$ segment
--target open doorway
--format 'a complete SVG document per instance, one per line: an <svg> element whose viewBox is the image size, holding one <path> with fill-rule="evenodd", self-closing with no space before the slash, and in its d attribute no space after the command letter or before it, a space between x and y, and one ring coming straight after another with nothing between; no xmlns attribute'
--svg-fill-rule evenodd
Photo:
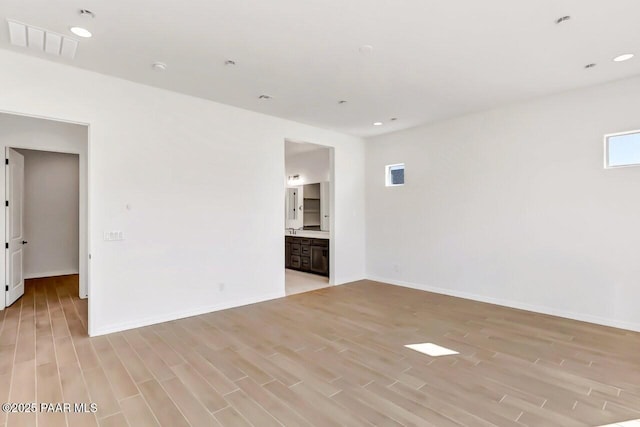
<svg viewBox="0 0 640 427"><path fill-rule="evenodd" d="M290 141L285 141L285 204L284 208L285 236L285 289L287 296L323 288L332 285L332 257L333 189L333 148L314 144Z"/></svg>
<svg viewBox="0 0 640 427"><path fill-rule="evenodd" d="M87 178L88 126L10 114L0 113L0 143L5 153L5 182L2 186L5 192L5 260L4 264L5 292L0 302L0 309L20 305L22 299L32 300L36 295L40 298L63 300L69 299L79 316L84 329L88 329L88 299Z"/></svg>

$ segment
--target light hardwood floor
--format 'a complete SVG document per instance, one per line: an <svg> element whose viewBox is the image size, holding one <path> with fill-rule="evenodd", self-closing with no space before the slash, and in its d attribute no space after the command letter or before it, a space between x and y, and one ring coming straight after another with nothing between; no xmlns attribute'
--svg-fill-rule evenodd
<svg viewBox="0 0 640 427"><path fill-rule="evenodd" d="M362 426L592 426L640 418L640 334L366 281L314 291L281 299L94 338L86 337L86 300L77 299L77 276L28 281L24 298L0 313L0 402L96 402L99 408L97 414L0 414L0 426L36 425L41 426L249 426ZM459 351L459 355L433 358L402 347L409 343L431 342Z"/></svg>

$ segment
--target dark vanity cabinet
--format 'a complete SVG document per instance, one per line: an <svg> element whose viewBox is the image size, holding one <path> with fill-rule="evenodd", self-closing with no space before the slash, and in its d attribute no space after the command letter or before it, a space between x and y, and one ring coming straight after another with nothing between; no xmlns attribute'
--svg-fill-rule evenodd
<svg viewBox="0 0 640 427"><path fill-rule="evenodd" d="M285 268L290 268L291 266L291 243L288 241L286 241L285 244Z"/></svg>
<svg viewBox="0 0 640 427"><path fill-rule="evenodd" d="M328 277L329 275L329 239L318 239L299 237L285 236L285 268L288 268L305 272L317 274Z"/></svg>

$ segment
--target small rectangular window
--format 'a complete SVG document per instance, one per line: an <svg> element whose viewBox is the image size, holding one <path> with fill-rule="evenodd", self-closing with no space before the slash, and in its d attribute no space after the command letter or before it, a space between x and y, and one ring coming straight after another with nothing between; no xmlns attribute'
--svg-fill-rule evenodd
<svg viewBox="0 0 640 427"><path fill-rule="evenodd" d="M605 167L608 168L628 166L636 165L640 165L640 131L629 132L607 135L605 137Z"/></svg>
<svg viewBox="0 0 640 427"><path fill-rule="evenodd" d="M393 165L387 165L385 170L386 182L386 186L399 186L404 185L405 181L404 173L405 169L405 164L395 164Z"/></svg>

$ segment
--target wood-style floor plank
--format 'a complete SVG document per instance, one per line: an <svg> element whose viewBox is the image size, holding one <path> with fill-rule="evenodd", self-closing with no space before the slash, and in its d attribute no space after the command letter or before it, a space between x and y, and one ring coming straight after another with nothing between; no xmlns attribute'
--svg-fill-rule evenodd
<svg viewBox="0 0 640 427"><path fill-rule="evenodd" d="M131 426L139 426L156 427L160 425L158 421L141 395L137 395L120 401L120 405L125 416Z"/></svg>
<svg viewBox="0 0 640 427"><path fill-rule="evenodd" d="M162 386L187 420L191 426L208 425L213 425L217 423L212 415L204 406L189 390L179 379L175 377L163 382Z"/></svg>
<svg viewBox="0 0 640 427"><path fill-rule="evenodd" d="M97 413L0 413L0 427L27 426L204 426L449 426L512 427L623 425L622 421L640 419L640 334L596 325L366 281L304 293L280 299L93 338L87 336L87 301L77 298L78 276L27 280L24 297L0 313L0 402L97 403ZM403 347L427 341L459 351L457 355L434 358Z"/></svg>
<svg viewBox="0 0 640 427"><path fill-rule="evenodd" d="M140 384L139 385L142 394L161 425L166 426L173 426L178 427L185 426L189 426L189 424L176 405L158 382L154 379Z"/></svg>

